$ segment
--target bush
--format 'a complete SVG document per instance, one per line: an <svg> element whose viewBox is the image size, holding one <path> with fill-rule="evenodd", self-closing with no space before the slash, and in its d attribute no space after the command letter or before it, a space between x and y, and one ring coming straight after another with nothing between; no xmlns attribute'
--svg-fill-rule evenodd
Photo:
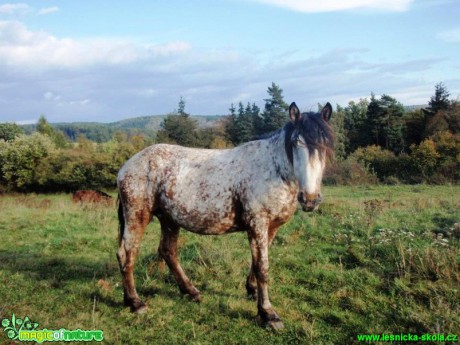
<svg viewBox="0 0 460 345"><path fill-rule="evenodd" d="M325 185L361 185L374 184L378 182L377 177L370 172L364 165L360 163L353 157L349 157L345 160L341 161L334 161L330 163L327 167L323 180Z"/></svg>
<svg viewBox="0 0 460 345"><path fill-rule="evenodd" d="M116 176L123 163L130 157L149 143L141 137L133 136L131 142L126 138L119 138L103 144L97 144L83 138L71 148L62 148L58 149L50 137L39 133L35 133L29 136L23 135L11 141L0 140L0 192L16 191L23 192L70 192L78 189L93 188L116 188Z"/></svg>
<svg viewBox="0 0 460 345"><path fill-rule="evenodd" d="M44 183L49 173L49 168L50 162L57 153L55 146L49 137L39 133L35 133L29 136L21 135L14 140L7 142L2 141L0 148L0 171L2 178L2 182L10 189L21 191L27 191Z"/></svg>
<svg viewBox="0 0 460 345"><path fill-rule="evenodd" d="M397 158L393 152L383 149L379 146L374 145L363 148L359 148L351 155L358 162L364 165L367 169L378 177L381 182L390 176L398 176L398 165Z"/></svg>
<svg viewBox="0 0 460 345"><path fill-rule="evenodd" d="M411 155L411 159L413 166L420 175L425 179L427 179L432 176L438 163L440 156L436 149L435 142L431 139L426 139L417 146L412 144L411 148L412 152Z"/></svg>

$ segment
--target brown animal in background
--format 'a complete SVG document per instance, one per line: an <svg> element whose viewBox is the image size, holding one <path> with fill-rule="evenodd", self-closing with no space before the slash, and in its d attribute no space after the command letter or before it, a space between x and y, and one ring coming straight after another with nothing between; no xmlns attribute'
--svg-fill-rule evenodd
<svg viewBox="0 0 460 345"><path fill-rule="evenodd" d="M80 202L81 204L86 203L104 203L110 206L113 202L113 198L109 195L101 191L97 190L78 190L73 194L72 201L75 203Z"/></svg>
<svg viewBox="0 0 460 345"><path fill-rule="evenodd" d="M145 312L147 308L135 289L133 269L145 228L155 215L161 223L161 238L158 251L173 274L182 293L190 295L193 300L201 301L200 291L192 284L180 265L177 255L177 244L180 227L199 234L218 235L239 231L247 232L252 256L252 263L246 282L247 293L257 300L259 318L265 325L274 329L282 329L283 323L271 305L268 294L268 249L279 227L291 218L299 201L304 211L315 211L321 202L321 181L326 162L327 153L332 151L333 139L332 129L328 124L332 111L331 104L327 104L320 114L302 114L293 102L289 110L290 120L285 127L265 138L249 142L233 149L223 150L208 150L161 144L151 146L133 156L119 171L117 181L119 192L119 247L117 255L123 280L124 294L124 303L137 313Z"/></svg>

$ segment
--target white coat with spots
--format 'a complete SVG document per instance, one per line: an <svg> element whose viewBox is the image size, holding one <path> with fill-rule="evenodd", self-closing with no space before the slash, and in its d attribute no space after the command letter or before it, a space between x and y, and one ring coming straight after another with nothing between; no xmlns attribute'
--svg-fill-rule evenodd
<svg viewBox="0 0 460 345"><path fill-rule="evenodd" d="M328 123L332 110L329 102L319 114L301 114L294 102L289 110L291 121L282 129L266 138L249 142L233 149L221 150L196 149L164 144L153 145L141 151L128 160L118 173L120 232L118 258L123 280L125 302L133 311L142 312L146 310L146 306L140 299L135 289L133 268L144 230L154 215L160 220L162 232L159 252L175 277L182 292L189 295L196 301L200 300L200 293L193 285L183 271L177 259L177 241L180 228L200 234L217 235L238 231L247 231L252 255L252 263L246 284L247 292L258 300L258 316L263 323L275 329L282 327L282 322L271 306L268 295L268 249L279 227L291 218L299 201L305 211L315 210L321 201L320 189L326 154L332 148L333 136Z"/></svg>

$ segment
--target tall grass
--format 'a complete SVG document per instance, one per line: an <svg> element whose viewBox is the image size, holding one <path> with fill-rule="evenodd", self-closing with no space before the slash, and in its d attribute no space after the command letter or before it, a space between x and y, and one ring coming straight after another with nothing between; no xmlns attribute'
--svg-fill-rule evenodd
<svg viewBox="0 0 460 345"><path fill-rule="evenodd" d="M0 318L10 318L13 313L19 317L27 316L39 324L39 329L100 329L104 331L104 344L251 344L255 343L282 344L346 344L357 343L356 335L362 333L450 333L460 335L460 242L454 224L460 222L460 186L396 186L372 187L330 187L325 189L325 200L318 213L308 214L299 211L292 220L280 230L270 251L270 295L273 305L286 324L285 330L275 333L263 329L256 322L256 303L246 298L245 278L249 268L250 254L246 235L242 233L216 237L200 236L182 231L179 244L182 266L194 283L203 292L203 303L196 304L181 296L174 280L156 254L160 232L158 222L153 222L147 229L136 267L135 275L138 291L150 307L145 315L134 315L122 305L122 286L115 255L117 247L117 221L114 207L73 205L70 195L13 195L0 197ZM0 333L0 343L7 340L6 335Z"/></svg>

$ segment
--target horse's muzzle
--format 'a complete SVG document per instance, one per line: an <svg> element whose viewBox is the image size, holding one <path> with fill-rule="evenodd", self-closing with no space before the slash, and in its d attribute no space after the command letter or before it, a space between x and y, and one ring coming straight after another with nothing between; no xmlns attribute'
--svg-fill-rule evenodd
<svg viewBox="0 0 460 345"><path fill-rule="evenodd" d="M298 200L302 207L302 210L306 212L311 212L317 210L319 206L322 201L322 197L320 193L316 194L311 194L300 192L299 192L298 196Z"/></svg>

